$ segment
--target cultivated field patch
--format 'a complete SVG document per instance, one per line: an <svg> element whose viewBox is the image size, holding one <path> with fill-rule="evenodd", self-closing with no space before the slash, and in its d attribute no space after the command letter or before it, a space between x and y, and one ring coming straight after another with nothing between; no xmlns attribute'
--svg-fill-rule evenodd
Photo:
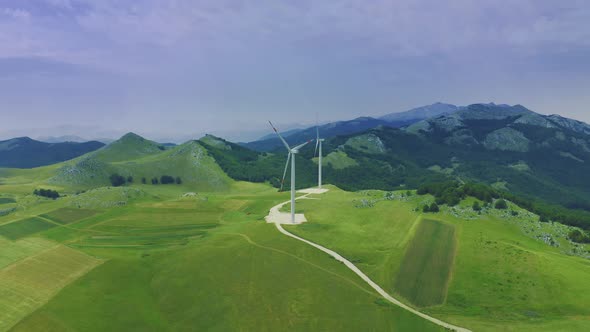
<svg viewBox="0 0 590 332"><path fill-rule="evenodd" d="M75 244L76 247L142 248L142 249L155 248L174 245L186 245L191 239L205 236L209 230L218 227L219 214L213 211L191 211L184 209L152 208L146 208L139 212L133 212L99 224L91 229L104 233L87 237Z"/></svg>
<svg viewBox="0 0 590 332"><path fill-rule="evenodd" d="M0 237L0 269L20 260L36 253L50 248L56 246L56 243L42 238L38 238L34 237L21 239L17 241L11 241Z"/></svg>
<svg viewBox="0 0 590 332"><path fill-rule="evenodd" d="M69 224L92 216L97 214L98 212L94 210L89 209L67 208L60 208L62 209L55 210L40 216L62 224Z"/></svg>
<svg viewBox="0 0 590 332"><path fill-rule="evenodd" d="M0 204L5 204L14 203L16 202L15 199L7 197L0 197Z"/></svg>
<svg viewBox="0 0 590 332"><path fill-rule="evenodd" d="M101 261L85 254L64 246L60 245L43 251L21 260L0 270L0 331L6 331L14 325L51 299L57 292L101 263Z"/></svg>
<svg viewBox="0 0 590 332"><path fill-rule="evenodd" d="M6 224L0 226L0 235L12 240L16 240L57 226L40 218L36 217L32 217L30 218L21 220Z"/></svg>
<svg viewBox="0 0 590 332"><path fill-rule="evenodd" d="M453 266L456 245L455 240L455 231L453 226L433 220L424 219L420 223L412 240L409 245L404 257L395 282L395 288L397 292L416 305L423 307L436 305L444 303L448 287L448 283Z"/></svg>

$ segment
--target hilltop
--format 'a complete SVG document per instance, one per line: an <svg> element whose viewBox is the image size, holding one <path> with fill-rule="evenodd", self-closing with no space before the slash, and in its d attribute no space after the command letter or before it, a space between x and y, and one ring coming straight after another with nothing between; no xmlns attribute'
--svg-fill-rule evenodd
<svg viewBox="0 0 590 332"><path fill-rule="evenodd" d="M197 141L190 141L178 146L168 147L146 139L133 133L129 133L112 143L96 151L59 165L53 176L48 179L48 183L65 186L73 186L90 188L111 185L110 175L117 174L127 179L131 177L134 183L150 183L153 178L159 179L164 175L180 178L183 184L191 185L200 190L222 190L227 188L230 180L219 167L215 161Z"/></svg>

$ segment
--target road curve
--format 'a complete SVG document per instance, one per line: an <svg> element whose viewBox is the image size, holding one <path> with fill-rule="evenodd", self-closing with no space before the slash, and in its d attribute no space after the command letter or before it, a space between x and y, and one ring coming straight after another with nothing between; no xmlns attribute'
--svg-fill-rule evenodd
<svg viewBox="0 0 590 332"><path fill-rule="evenodd" d="M471 332L471 330L453 325L442 321L431 316L427 315L408 306L393 297L385 291L377 284L361 271L361 270L348 260L332 250L293 234L284 229L280 223L275 223L275 225L282 234L303 242L324 252L341 262L362 279L378 293L384 298L390 302L427 320L444 328L459 332ZM279 208L287 202L278 205L272 208ZM298 199L307 197L309 194L298 197L296 198Z"/></svg>

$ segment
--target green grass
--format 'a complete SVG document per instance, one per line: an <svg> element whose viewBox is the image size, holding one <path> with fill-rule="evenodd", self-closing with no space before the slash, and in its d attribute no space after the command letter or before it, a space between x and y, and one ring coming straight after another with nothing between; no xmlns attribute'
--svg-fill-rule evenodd
<svg viewBox="0 0 590 332"><path fill-rule="evenodd" d="M40 216L62 224L69 224L95 215L98 211L86 209L66 208L61 208L42 215Z"/></svg>
<svg viewBox="0 0 590 332"><path fill-rule="evenodd" d="M21 260L0 270L0 330L5 331L41 306L64 287L102 262L87 255L63 246L55 246L30 256L32 259Z"/></svg>
<svg viewBox="0 0 590 332"><path fill-rule="evenodd" d="M340 150L337 150L330 153L322 159L322 164L325 166L329 165L335 169L343 169L349 167L356 166L359 164L355 160L349 157L345 152ZM318 162L318 158L313 158L316 163Z"/></svg>
<svg viewBox="0 0 590 332"><path fill-rule="evenodd" d="M15 240L44 231L56 226L37 217L30 217L32 218L25 219L10 223L6 224L0 226L0 235L12 240Z"/></svg>
<svg viewBox="0 0 590 332"><path fill-rule="evenodd" d="M384 306L378 301L380 297L363 284L353 273L321 252L297 241L286 238L261 220L271 206L285 200L289 193L278 193L268 186L236 183L230 193L200 193L198 198L185 199L172 192L168 193L170 198L156 199L150 193L142 200L71 224L71 228L58 227L43 234L55 238L67 239L70 245L91 255L105 259L105 263L67 287L45 305L16 325L14 331L69 330L98 331L112 330L161 331L196 330L220 331L237 330L249 331L384 330L406 330L441 331L438 327L395 306Z"/></svg>
<svg viewBox="0 0 590 332"><path fill-rule="evenodd" d="M14 203L17 201L13 198L5 197L0 197L0 204L5 204Z"/></svg>
<svg viewBox="0 0 590 332"><path fill-rule="evenodd" d="M55 201L36 198L30 193L56 171L56 166L31 170L2 170L0 192L18 200L19 210L0 218L0 236L6 226L30 237L0 241L0 254L9 253L1 263L6 267L15 266L45 249L43 244L30 242L44 237L106 262L67 286L40 300L42 305L15 326L15 331L102 331L106 330L171 331L183 330L330 331L425 331L438 329L420 318L385 302L344 266L316 249L284 236L263 220L269 208L288 199L288 195L266 185L230 181L226 190L203 191L198 183L166 186L139 185L115 189L101 188L76 195L77 187L70 184L52 187L68 195ZM523 331L584 331L590 329L590 283L590 265L587 260L564 254L565 246L553 249L523 231L534 226L521 210L518 218L509 218L499 214L473 214L466 218L457 217L444 207L441 213L427 215L455 228L456 254L445 302L422 310L446 321L478 331L514 330ZM373 191L350 193L331 187L331 191L313 200L298 200L298 210L304 211L309 222L299 226L285 226L288 230L341 253L387 291L403 299L397 288L406 255L421 232L421 213L414 209L432 201L428 196L402 197L398 191L394 200L384 200L385 192ZM25 221L33 216L56 214L78 206L98 212L64 225L38 232ZM163 159L155 155L136 158L137 169L155 167ZM156 154L171 157L175 150L181 155L186 152L170 149ZM57 272L68 259L51 261ZM136 167L127 162L112 162L113 167ZM358 207L361 200L371 201L370 207ZM181 197L185 192L198 192L196 197ZM8 309L0 310L0 322L4 319ZM458 209L469 208L471 201L465 201ZM419 255L425 263L431 255ZM58 226L38 219L45 226ZM8 289L0 284L0 294Z"/></svg>
<svg viewBox="0 0 590 332"><path fill-rule="evenodd" d="M445 207L439 214L427 214L427 218L434 218L454 227L456 242L455 257L445 302L422 310L443 320L478 331L512 330L517 331L584 331L590 329L590 283L586 282L590 277L590 262L586 259L567 255L568 246L552 247L534 238L524 231L536 226L531 220L536 219L519 209L519 217L513 217L496 210L480 215L472 213L465 219L453 215L453 211ZM419 219L422 214L414 209L432 201L432 197L424 196L399 197L394 200L383 200L385 192L371 191L355 193L344 192L332 187L330 192L320 196L318 200L299 200L296 207L305 212L308 223L298 226L288 226L289 230L301 236L341 253L387 291L402 296L395 287L400 277L405 277L401 271L404 267L404 258L419 231ZM362 199L374 201L373 208L356 208L355 203ZM460 205L458 209L467 208L473 200L468 200ZM443 245L434 240L430 245ZM438 275L442 277L447 273L443 272ZM444 294L442 287L439 293Z"/></svg>
<svg viewBox="0 0 590 332"><path fill-rule="evenodd" d="M40 238L27 238L16 241L11 241L0 237L0 269L1 269L13 263L37 253L50 248L56 245L56 243Z"/></svg>
<svg viewBox="0 0 590 332"><path fill-rule="evenodd" d="M455 254L455 239L453 226L434 220L422 219L413 238L408 247L401 264L396 281L395 288L397 292L416 305L423 307L436 305L444 303Z"/></svg>

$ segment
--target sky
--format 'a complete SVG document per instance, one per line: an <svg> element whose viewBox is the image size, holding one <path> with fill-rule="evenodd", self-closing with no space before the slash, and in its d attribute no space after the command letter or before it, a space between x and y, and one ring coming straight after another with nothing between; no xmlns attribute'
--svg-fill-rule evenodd
<svg viewBox="0 0 590 332"><path fill-rule="evenodd" d="M542 114L559 114L590 123L590 2L585 0L556 1L552 0L434 0L250 1L210 0L0 0L0 139L21 136L77 135L87 138L113 137L131 131L159 140L180 141L211 133L233 140L249 140L269 133L267 120L272 120L282 130L315 124L317 112L321 122L398 112L440 101L461 105L488 102L519 104Z"/></svg>

